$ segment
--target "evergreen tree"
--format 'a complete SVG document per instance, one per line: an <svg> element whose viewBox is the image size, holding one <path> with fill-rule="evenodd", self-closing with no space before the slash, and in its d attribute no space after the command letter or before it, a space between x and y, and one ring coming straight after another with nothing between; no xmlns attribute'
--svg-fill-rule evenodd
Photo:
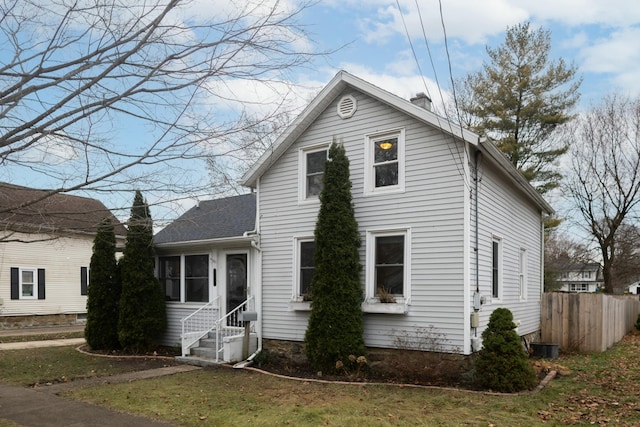
<svg viewBox="0 0 640 427"><path fill-rule="evenodd" d="M527 357L520 342L520 338L516 332L511 311L505 308L498 308L491 314L487 328L482 332L483 346L475 362L476 380L481 387L500 392L515 392L532 389L536 384L536 375L532 367L528 364Z"/></svg>
<svg viewBox="0 0 640 427"><path fill-rule="evenodd" d="M115 256L116 244L114 226L109 218L105 218L99 226L94 240L93 251L90 263L90 281L87 293L87 322L85 328L85 338L91 349L114 349L119 348L118 329L118 307L121 291L120 281L117 272L117 264Z"/></svg>
<svg viewBox="0 0 640 427"><path fill-rule="evenodd" d="M164 297L161 290L159 282L154 273L153 227L149 209L140 192L136 191L134 201L128 225L127 237L123 257L120 263L121 267L122 287L118 327L118 334L120 343L125 350L136 353L148 349L155 339L159 338L166 328L166 314Z"/></svg>
<svg viewBox="0 0 640 427"><path fill-rule="evenodd" d="M330 147L323 178L323 188L320 195L320 208L315 230L314 274L311 286L311 312L305 337L305 352L310 363L316 370L328 372L334 369L337 361L346 361L350 355L359 356L363 355L365 349L363 337L363 321L361 308L362 294L360 279L361 266L358 251L360 240L352 202L351 183L349 176L349 161L342 146L334 142Z"/></svg>
<svg viewBox="0 0 640 427"><path fill-rule="evenodd" d="M568 111L578 103L581 79L576 79L576 67L565 63L562 59L553 62L548 58L551 48L550 31L542 29L532 30L527 22L512 27L507 27L505 43L495 49L486 48L489 59L480 72L470 74L456 84L457 106L460 111L458 117L478 133L492 138L515 167L543 194L558 186L562 177L556 160L567 151L569 146L554 139L552 134L557 127L572 118Z"/></svg>

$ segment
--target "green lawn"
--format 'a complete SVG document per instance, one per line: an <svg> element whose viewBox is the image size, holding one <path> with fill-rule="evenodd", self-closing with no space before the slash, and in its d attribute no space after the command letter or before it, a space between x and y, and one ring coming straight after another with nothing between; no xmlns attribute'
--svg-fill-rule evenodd
<svg viewBox="0 0 640 427"><path fill-rule="evenodd" d="M632 334L605 354L563 356L555 362L571 369L571 373L557 378L539 393L532 395L496 395L443 389L369 385L342 385L286 380L251 371L222 368L207 369L128 383L105 385L67 392L69 397L94 403L130 413L139 414L185 426L285 425L302 426L330 425L369 426L415 425L444 426L640 425L640 335ZM15 384L27 384L44 381L67 380L93 375L105 375L131 369L131 364L77 353L72 347L38 349L38 356L32 350L0 352L0 381Z"/></svg>

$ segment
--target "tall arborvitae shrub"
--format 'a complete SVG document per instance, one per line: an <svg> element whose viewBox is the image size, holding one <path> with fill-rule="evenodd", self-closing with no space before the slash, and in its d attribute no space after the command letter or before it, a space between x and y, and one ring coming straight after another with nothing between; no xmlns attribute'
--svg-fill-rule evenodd
<svg viewBox="0 0 640 427"><path fill-rule="evenodd" d="M99 225L93 246L93 252L90 263L90 280L87 292L87 322L85 328L85 338L89 346L93 349L116 349L120 347L118 336L118 308L121 290L117 269L117 264L115 256L116 243L113 223L106 217Z"/></svg>
<svg viewBox="0 0 640 427"><path fill-rule="evenodd" d="M358 251L360 240L352 202L349 162L343 146L334 143L330 147L323 178L323 188L320 195L320 208L315 230L314 274L311 286L312 291L311 312L305 337L305 353L312 366L317 370L327 372L334 370L337 361L346 361L350 355L361 356L365 350L363 335L363 321L361 308L362 294L360 279L361 266Z"/></svg>
<svg viewBox="0 0 640 427"><path fill-rule="evenodd" d="M475 364L476 383L484 388L500 392L515 392L532 389L536 385L537 379L534 371L527 361L528 356L524 351L520 342L520 338L516 332L511 311L505 308L497 308L491 315L486 330L482 333L483 347L478 354Z"/></svg>
<svg viewBox="0 0 640 427"><path fill-rule="evenodd" d="M166 314L164 296L161 290L159 282L154 273L154 253L152 240L153 234L152 221L148 206L138 190L135 195L128 226L127 237L123 257L120 263L122 290L120 305L118 328L118 334L120 343L125 350L136 353L148 349L156 339L160 337L166 328Z"/></svg>

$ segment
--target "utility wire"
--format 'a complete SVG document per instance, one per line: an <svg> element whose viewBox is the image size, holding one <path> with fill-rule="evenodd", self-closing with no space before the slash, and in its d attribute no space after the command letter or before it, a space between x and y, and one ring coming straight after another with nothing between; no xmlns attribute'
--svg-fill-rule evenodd
<svg viewBox="0 0 640 427"><path fill-rule="evenodd" d="M456 166L458 173L462 178L465 186L468 190L471 190L471 186L463 166L461 170L463 158L457 147L455 140L455 134L451 123L448 119L446 121L453 139L452 142L456 147L456 151L457 155L454 153L450 143L446 144L449 151ZM428 96L433 99L430 94L415 48L412 42L404 16L398 0L395 0L401 17L406 35L415 61L419 71L424 86ZM424 39L427 45L428 53L435 77L436 82L442 103L444 104L444 98L438 82L437 75L425 31L421 13L417 0L416 1L416 5L418 9ZM443 136L445 136L444 127L438 114L435 114L438 125ZM464 139L461 129L461 135L463 141Z"/></svg>

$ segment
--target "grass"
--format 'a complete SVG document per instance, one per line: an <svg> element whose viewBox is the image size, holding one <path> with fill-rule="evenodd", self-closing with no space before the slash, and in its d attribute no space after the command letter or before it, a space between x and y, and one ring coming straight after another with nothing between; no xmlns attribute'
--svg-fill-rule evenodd
<svg viewBox="0 0 640 427"><path fill-rule="evenodd" d="M72 390L66 396L126 412L158 419L183 426L226 426L245 425L266 426L283 425L312 426L321 425L382 426L424 425L435 426L487 426L520 425L533 426L574 425L640 425L640 343L640 336L632 333L606 353L591 355L569 355L553 361L568 368L572 372L552 381L539 393L532 395L494 395L453 390L372 385L345 385L286 380L247 370L236 370L224 367L207 369L147 380ZM39 349L36 356L32 350L0 352L0 381L15 384L27 384L64 378L68 380L93 375L108 375L132 368L128 362L83 355L71 347Z"/></svg>
<svg viewBox="0 0 640 427"><path fill-rule="evenodd" d="M67 346L20 350L5 350L0 352L0 383L25 386L30 385L72 381L78 379L110 375L148 368L149 361L144 359L121 359L92 356L78 352L73 346ZM154 367L163 362L158 362Z"/></svg>

